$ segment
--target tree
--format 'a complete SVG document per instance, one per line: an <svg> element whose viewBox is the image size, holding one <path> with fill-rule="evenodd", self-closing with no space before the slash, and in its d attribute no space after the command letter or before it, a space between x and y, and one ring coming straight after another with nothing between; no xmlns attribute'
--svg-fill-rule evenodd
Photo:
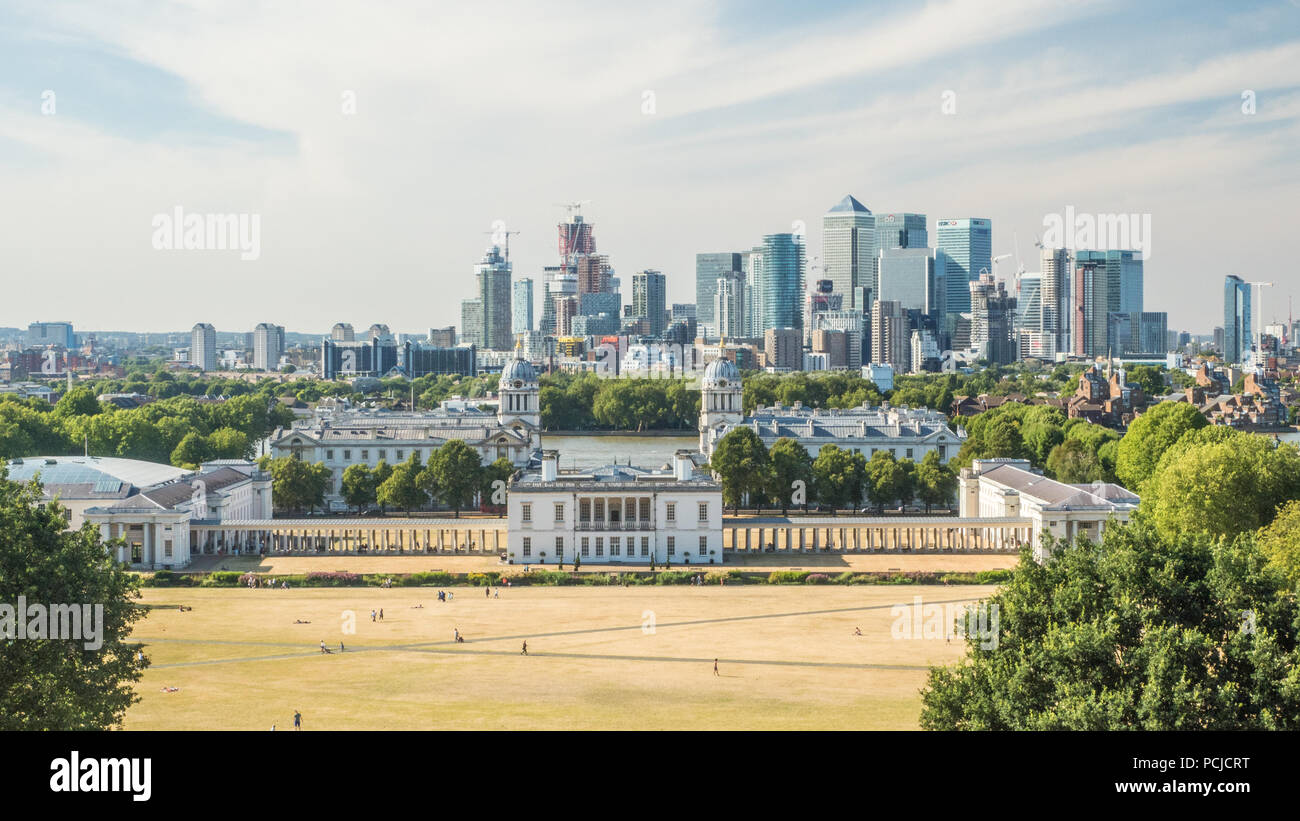
<svg viewBox="0 0 1300 821"><path fill-rule="evenodd" d="M771 467L770 475L771 483L768 493L773 502L780 505L783 517L787 512L791 501L795 481L803 482L805 494L813 493L814 487L813 461L805 447L795 440L783 436L775 442L769 452ZM805 495L805 505L809 499Z"/></svg>
<svg viewBox="0 0 1300 821"><path fill-rule="evenodd" d="M311 510L324 505L324 495L332 478L332 471L322 463L310 464L294 456L285 456L263 461L263 468L272 474L272 495L275 507L283 511L294 511Z"/></svg>
<svg viewBox="0 0 1300 821"><path fill-rule="evenodd" d="M885 506L905 497L910 498L914 486L910 468L911 460L898 461L889 450L878 450L866 464L866 493L869 500L877 506L878 513L882 513Z"/></svg>
<svg viewBox="0 0 1300 821"><path fill-rule="evenodd" d="M1207 426L1208 422L1196 407L1184 402L1165 402L1156 405L1133 421L1119 443L1115 471L1120 483L1135 492L1141 493L1141 485L1152 475L1163 452L1175 443L1186 432Z"/></svg>
<svg viewBox="0 0 1300 821"><path fill-rule="evenodd" d="M85 387L79 387L70 390L62 396L54 408L54 414L59 417L82 416L89 416L99 414L102 409L93 390Z"/></svg>
<svg viewBox="0 0 1300 821"><path fill-rule="evenodd" d="M1268 437L1234 431L1218 442L1185 448L1179 442L1143 486L1141 507L1149 511L1157 527L1167 538L1176 539L1199 533L1228 538L1269 525L1279 505L1300 498L1300 452L1295 445L1284 444L1276 447ZM1203 432L1197 431L1188 436L1199 437Z"/></svg>
<svg viewBox="0 0 1300 821"><path fill-rule="evenodd" d="M462 440L451 440L437 449L430 458L429 467L433 484L437 487L440 500L454 509L457 519L461 509L472 503L474 495L481 485L481 459L478 453L470 448Z"/></svg>
<svg viewBox="0 0 1300 821"><path fill-rule="evenodd" d="M916 471L917 489L917 496L926 507L926 513L930 512L932 506L943 504L951 505L955 496L958 484L956 475L951 468L941 462L937 451L931 449L918 466Z"/></svg>
<svg viewBox="0 0 1300 821"><path fill-rule="evenodd" d="M391 474L376 489L376 499L383 505L403 509L409 514L412 510L424 506L428 501L428 496L421 487L419 479L422 469L418 452L412 452L411 456L404 462L392 469Z"/></svg>
<svg viewBox="0 0 1300 821"><path fill-rule="evenodd" d="M1260 530L1257 537L1262 551L1272 564L1289 582L1293 589L1300 588L1300 501L1291 501L1281 507L1272 522Z"/></svg>
<svg viewBox="0 0 1300 821"><path fill-rule="evenodd" d="M146 612L130 600L138 595L138 578L116 563L96 528L88 526L76 531L67 530L61 505L44 503L37 483L8 482L5 467L0 462L0 730L105 730L119 728L126 710L139 699L134 686L148 662L137 658L138 644L127 644L132 625ZM98 648L87 649L85 641L49 638L16 640L16 618L28 618L13 609L21 595L30 605L103 605Z"/></svg>
<svg viewBox="0 0 1300 821"><path fill-rule="evenodd" d="M756 433L749 427L733 428L716 443L710 464L711 470L720 476L723 486L724 502L732 505L737 513L740 505L747 496L757 500L769 484L770 458L766 447Z"/></svg>
<svg viewBox="0 0 1300 821"><path fill-rule="evenodd" d="M346 504L358 510L377 502L377 486L374 473L367 464L356 463L348 466L343 472L341 479L341 494Z"/></svg>
<svg viewBox="0 0 1300 821"><path fill-rule="evenodd" d="M1059 481L1069 484L1082 484L1106 481L1106 473L1097 453L1089 450L1079 439L1069 439L1053 448L1046 462L1047 473Z"/></svg>
<svg viewBox="0 0 1300 821"><path fill-rule="evenodd" d="M932 668L922 695L921 726L935 730L1300 729L1300 652L1297 647L1299 621L1295 596L1282 595L1282 579L1267 565L1250 535L1220 543L1202 535L1168 541L1140 516L1129 524L1106 528L1102 543L1051 544L1053 555L1040 566L1026 546L1010 581L985 603L989 632L966 634L967 654L956 666Z"/></svg>
<svg viewBox="0 0 1300 821"><path fill-rule="evenodd" d="M250 438L245 432L228 427L222 427L212 432L207 438L209 449L215 459L247 459L252 449Z"/></svg>
<svg viewBox="0 0 1300 821"><path fill-rule="evenodd" d="M196 432L189 432L181 441L171 453L170 462L173 466L196 466L210 459L212 455L205 437Z"/></svg>
<svg viewBox="0 0 1300 821"><path fill-rule="evenodd" d="M506 457L501 457L482 470L482 481L480 492L483 498L493 505L499 507L504 507L504 502L499 504L493 499L494 489L493 485L498 481L502 482L504 486L515 472L516 468Z"/></svg>
<svg viewBox="0 0 1300 821"><path fill-rule="evenodd" d="M827 444L821 447L813 465L817 498L830 506L834 510L851 505L855 510L862 497L867 474L867 462L861 454L842 449L834 445Z"/></svg>

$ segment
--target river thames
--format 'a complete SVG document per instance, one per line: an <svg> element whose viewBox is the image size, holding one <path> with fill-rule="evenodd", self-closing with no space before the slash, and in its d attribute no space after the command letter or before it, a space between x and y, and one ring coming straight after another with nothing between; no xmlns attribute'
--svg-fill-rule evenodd
<svg viewBox="0 0 1300 821"><path fill-rule="evenodd" d="M698 450L698 437L694 435L653 436L597 435L574 435L542 433L542 449L559 450L561 469L598 467L615 463L651 468L656 468L670 462L676 450L684 448L693 451Z"/></svg>

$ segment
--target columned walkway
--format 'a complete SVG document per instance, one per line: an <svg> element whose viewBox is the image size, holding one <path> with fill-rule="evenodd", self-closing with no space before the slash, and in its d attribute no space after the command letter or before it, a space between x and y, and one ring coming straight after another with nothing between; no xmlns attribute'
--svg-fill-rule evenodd
<svg viewBox="0 0 1300 821"><path fill-rule="evenodd" d="M744 554L760 553L916 551L993 552L1017 552L1021 544L1032 543L1032 523L1029 519L1005 518L903 517L772 517L734 518L723 521L723 551Z"/></svg>
<svg viewBox="0 0 1300 821"><path fill-rule="evenodd" d="M191 523L191 544L193 554L245 553L314 554L331 552L388 554L427 553L495 554L506 549L506 520L476 518L454 519L338 518L239 520L207 523L200 521Z"/></svg>

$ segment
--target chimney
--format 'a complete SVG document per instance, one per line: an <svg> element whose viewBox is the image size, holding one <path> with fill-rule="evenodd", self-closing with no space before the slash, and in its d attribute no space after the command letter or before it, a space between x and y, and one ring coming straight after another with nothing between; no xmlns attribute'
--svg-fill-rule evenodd
<svg viewBox="0 0 1300 821"><path fill-rule="evenodd" d="M541 465L542 477L543 482L552 482L556 481L558 476L559 456L559 450L543 450Z"/></svg>
<svg viewBox="0 0 1300 821"><path fill-rule="evenodd" d="M689 481L693 478L694 472L694 464L691 455L691 451L687 449L680 449L675 452L674 461L674 476L677 481Z"/></svg>

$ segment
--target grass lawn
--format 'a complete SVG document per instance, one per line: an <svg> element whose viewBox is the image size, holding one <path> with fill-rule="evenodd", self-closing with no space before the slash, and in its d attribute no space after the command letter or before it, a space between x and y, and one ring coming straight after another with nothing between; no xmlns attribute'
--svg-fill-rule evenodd
<svg viewBox="0 0 1300 821"><path fill-rule="evenodd" d="M916 729L927 664L953 662L965 651L962 640L891 638L892 605L975 600L994 588L970 586L749 586L729 587L549 587L504 589L492 600L477 588L456 587L453 601L441 604L429 588L258 589L144 589L143 603L161 605L135 626L151 664L138 688L143 700L126 715L126 729L291 729L294 709L303 713L304 729ZM344 633L347 611L355 612L355 633ZM384 622L370 622L370 609L384 608ZM335 652L321 655L321 639ZM457 627L467 641L453 642ZM530 655L519 655L526 638ZM184 604L194 610L162 609ZM716 656L721 676L712 675Z"/></svg>

